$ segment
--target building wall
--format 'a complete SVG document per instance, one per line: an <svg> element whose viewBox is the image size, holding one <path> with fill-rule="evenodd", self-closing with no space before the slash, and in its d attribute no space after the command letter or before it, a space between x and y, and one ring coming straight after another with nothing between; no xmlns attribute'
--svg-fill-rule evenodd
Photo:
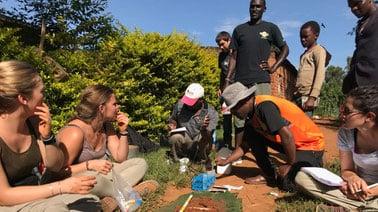
<svg viewBox="0 0 378 212"><path fill-rule="evenodd" d="M293 97L293 93L294 93L297 74L297 71L293 65L287 60L282 63L282 64L277 70L275 73L271 74L271 81L272 95L291 100ZM276 61L276 53L272 52L268 61L269 65L273 65Z"/></svg>

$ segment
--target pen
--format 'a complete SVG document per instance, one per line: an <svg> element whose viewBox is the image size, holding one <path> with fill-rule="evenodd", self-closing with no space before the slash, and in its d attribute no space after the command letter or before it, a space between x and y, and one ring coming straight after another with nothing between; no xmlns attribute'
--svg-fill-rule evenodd
<svg viewBox="0 0 378 212"><path fill-rule="evenodd" d="M180 209L179 212L184 212L184 211L189 203L193 196L192 193L187 199L183 205Z"/></svg>

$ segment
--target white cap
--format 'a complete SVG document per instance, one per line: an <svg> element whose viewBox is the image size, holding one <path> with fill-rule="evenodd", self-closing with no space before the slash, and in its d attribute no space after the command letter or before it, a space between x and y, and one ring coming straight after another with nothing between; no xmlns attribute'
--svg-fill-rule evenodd
<svg viewBox="0 0 378 212"><path fill-rule="evenodd" d="M198 99L203 97L204 95L204 88L198 83L191 83L187 88L185 92L185 94L182 98L181 101L185 104L189 106L193 106L197 101Z"/></svg>

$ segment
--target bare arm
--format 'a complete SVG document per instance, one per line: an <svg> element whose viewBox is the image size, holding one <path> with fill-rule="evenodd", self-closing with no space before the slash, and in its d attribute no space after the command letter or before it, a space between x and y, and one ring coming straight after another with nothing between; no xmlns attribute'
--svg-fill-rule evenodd
<svg viewBox="0 0 378 212"><path fill-rule="evenodd" d="M121 113L117 116L117 122L121 134L120 137L117 136L113 127L111 124L106 124L107 130L108 148L113 158L118 162L122 162L126 160L129 152L128 137L124 134L128 132L127 131L129 121L128 117L125 114ZM122 123L122 126L119 125Z"/></svg>
<svg viewBox="0 0 378 212"><path fill-rule="evenodd" d="M366 182L361 178L358 176L355 170L354 165L352 153L350 151L346 151L340 150L339 153L341 169L341 176L346 182L346 187L340 189L345 195L351 194L353 199L360 199L360 198L356 193L359 189L366 193L367 196L368 192L368 190Z"/></svg>
<svg viewBox="0 0 378 212"><path fill-rule="evenodd" d="M54 196L58 194L69 193L83 194L87 194L92 189L96 182L95 177L93 176L83 176L71 178L61 181L43 185L29 186L23 186L11 187L9 184L3 168L2 163L0 163L0 206L11 206L28 202L36 200L43 199Z"/></svg>
<svg viewBox="0 0 378 212"><path fill-rule="evenodd" d="M72 165L81 152L83 148L84 139L84 135L82 131L78 128L76 127L68 126L59 131L56 137L59 143L59 146L63 151L65 155L66 161L66 166L68 166ZM84 169L82 170L85 170L85 165L84 163Z"/></svg>
<svg viewBox="0 0 378 212"><path fill-rule="evenodd" d="M295 163L296 157L296 149L295 145L294 138L291 132L287 126L285 126L281 128L278 133L280 135L283 148L287 157L287 163L291 165Z"/></svg>
<svg viewBox="0 0 378 212"><path fill-rule="evenodd" d="M284 150L287 157L287 164L281 165L278 169L278 173L281 177L286 176L289 171L290 171L291 167L295 162L296 158L296 149L294 140L293 136L291 132L287 126L283 126L278 132L281 138L281 142Z"/></svg>
<svg viewBox="0 0 378 212"><path fill-rule="evenodd" d="M75 160L80 154L83 148L84 139L84 135L82 131L76 127L70 127L68 126L60 131L57 136L57 140L59 141L59 146L63 151L65 155L66 159L66 166L69 166L71 173L74 174L89 170L97 171L103 174L106 174L110 172L112 166L112 162L102 159L96 159L85 161L74 165Z"/></svg>
<svg viewBox="0 0 378 212"><path fill-rule="evenodd" d="M289 48L287 44L286 44L280 48L280 54L278 56L276 63L272 65L272 66L269 71L270 73L274 73L277 69L287 57L289 53Z"/></svg>
<svg viewBox="0 0 378 212"><path fill-rule="evenodd" d="M236 148L228 158L224 159L220 158L221 157L216 158L216 161L217 165L225 165L233 162L237 160L244 155L244 150L240 146Z"/></svg>

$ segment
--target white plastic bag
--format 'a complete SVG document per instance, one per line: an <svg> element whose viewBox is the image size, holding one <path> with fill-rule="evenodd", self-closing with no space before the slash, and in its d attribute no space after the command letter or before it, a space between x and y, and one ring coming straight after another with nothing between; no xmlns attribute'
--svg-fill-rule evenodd
<svg viewBox="0 0 378 212"><path fill-rule="evenodd" d="M118 205L120 208L122 212L130 212L134 211L142 204L142 200L139 194L123 179L122 178L114 169L112 169L113 187L114 193L114 197L117 201Z"/></svg>

